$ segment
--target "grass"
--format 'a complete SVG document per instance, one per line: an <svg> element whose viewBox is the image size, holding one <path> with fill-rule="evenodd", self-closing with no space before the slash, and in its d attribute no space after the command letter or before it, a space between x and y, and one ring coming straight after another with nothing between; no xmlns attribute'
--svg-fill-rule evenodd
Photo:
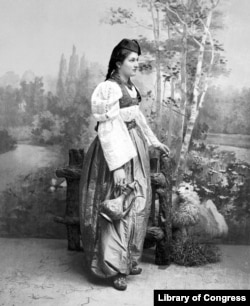
<svg viewBox="0 0 250 306"><path fill-rule="evenodd" d="M211 263L215 263L220 261L221 255L219 249L216 245L212 244L203 244L199 242L193 237L189 237L185 240L179 239L173 241L171 260L175 264L183 266L200 266L205 265Z"/></svg>

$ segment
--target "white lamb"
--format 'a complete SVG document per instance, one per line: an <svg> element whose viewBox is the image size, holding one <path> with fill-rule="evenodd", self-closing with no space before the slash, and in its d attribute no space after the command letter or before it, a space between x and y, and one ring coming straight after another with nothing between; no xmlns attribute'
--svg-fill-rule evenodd
<svg viewBox="0 0 250 306"><path fill-rule="evenodd" d="M190 231L198 233L198 234L207 235L212 238L225 236L228 232L228 227L224 218L222 214L218 212L218 211L214 203L210 200L205 201L201 204L198 194L194 191L194 187L188 183L184 182L179 185L177 190L173 193L172 202L173 203L172 210L172 222L173 228L181 230L182 236L185 237Z"/></svg>

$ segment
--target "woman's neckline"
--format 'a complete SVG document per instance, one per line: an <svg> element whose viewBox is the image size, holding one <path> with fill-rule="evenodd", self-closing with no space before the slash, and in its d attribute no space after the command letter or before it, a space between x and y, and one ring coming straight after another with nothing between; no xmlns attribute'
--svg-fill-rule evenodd
<svg viewBox="0 0 250 306"><path fill-rule="evenodd" d="M127 87L131 90L133 90L134 85L133 84L130 79L131 78L129 78L128 82L126 82L123 80L121 78L119 74L120 73L115 72L109 77L117 81L118 83L126 85L126 87Z"/></svg>

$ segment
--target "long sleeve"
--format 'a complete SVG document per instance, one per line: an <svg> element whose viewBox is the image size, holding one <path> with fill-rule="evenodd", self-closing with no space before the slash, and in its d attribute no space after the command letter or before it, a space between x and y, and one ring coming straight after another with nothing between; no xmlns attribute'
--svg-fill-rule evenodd
<svg viewBox="0 0 250 306"><path fill-rule="evenodd" d="M92 113L95 119L99 121L98 132L98 136L103 150L104 156L110 171L112 171L121 166L137 155L136 150L130 136L126 125L120 115L119 99L122 97L122 91L117 83L110 81L106 81L100 83L95 89L91 98L91 103Z"/></svg>
<svg viewBox="0 0 250 306"><path fill-rule="evenodd" d="M154 147L158 147L161 143L155 135L148 124L145 117L139 108L138 109L137 118L136 120L138 125L139 125L143 132L147 140L148 144L153 146Z"/></svg>

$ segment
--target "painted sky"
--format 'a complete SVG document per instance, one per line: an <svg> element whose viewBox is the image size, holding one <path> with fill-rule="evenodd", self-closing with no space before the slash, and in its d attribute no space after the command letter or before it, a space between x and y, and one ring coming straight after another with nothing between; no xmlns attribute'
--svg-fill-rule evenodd
<svg viewBox="0 0 250 306"><path fill-rule="evenodd" d="M123 37L135 38L144 31L140 28L133 28L104 25L99 23L100 19L107 8L119 6L130 7L137 11L136 0L7 0L0 0L0 76L10 70L22 75L25 70L32 70L37 75L57 75L60 57L63 52L67 58L71 53L72 45L75 44L79 55L85 54L88 60L95 61L107 66L112 49ZM232 70L231 76L226 79L221 79L220 83L224 86L233 86L238 87L249 86L248 81L250 77L250 22L249 18L250 0L225 0L228 4L226 8L225 29L218 33L218 37L225 47L229 66Z"/></svg>

